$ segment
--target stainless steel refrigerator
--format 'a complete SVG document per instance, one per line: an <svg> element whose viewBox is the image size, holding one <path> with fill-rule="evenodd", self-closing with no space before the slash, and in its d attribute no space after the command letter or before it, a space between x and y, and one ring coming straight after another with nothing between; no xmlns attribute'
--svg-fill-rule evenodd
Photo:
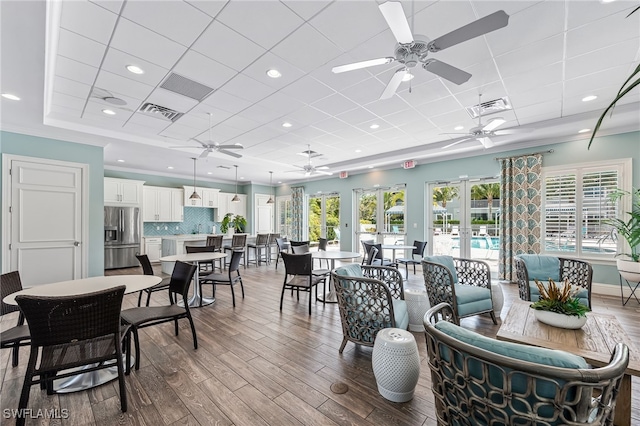
<svg viewBox="0 0 640 426"><path fill-rule="evenodd" d="M141 240L139 207L124 207L104 206L104 248L105 258L104 265L105 269L110 269L137 266L138 262L135 256L140 250L140 242Z"/></svg>

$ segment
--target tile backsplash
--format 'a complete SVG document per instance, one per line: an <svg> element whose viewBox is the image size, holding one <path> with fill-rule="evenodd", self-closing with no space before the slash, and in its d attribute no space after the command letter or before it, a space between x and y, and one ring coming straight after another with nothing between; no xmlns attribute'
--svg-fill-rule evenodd
<svg viewBox="0 0 640 426"><path fill-rule="evenodd" d="M214 222L214 209L209 208L191 207L184 207L184 222L144 222L144 236L156 236L182 234L202 233L211 234L214 226L217 233L219 233L220 227L219 223Z"/></svg>

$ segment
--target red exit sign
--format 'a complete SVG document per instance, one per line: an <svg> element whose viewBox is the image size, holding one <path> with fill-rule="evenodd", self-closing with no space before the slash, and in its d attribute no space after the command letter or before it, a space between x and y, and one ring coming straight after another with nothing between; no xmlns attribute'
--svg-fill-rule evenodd
<svg viewBox="0 0 640 426"><path fill-rule="evenodd" d="M410 169L415 167L417 163L415 160L408 160L403 162L403 168L406 169Z"/></svg>
<svg viewBox="0 0 640 426"><path fill-rule="evenodd" d="M341 171L339 175L340 178L343 179L347 178L348 176L348 172L346 171Z"/></svg>

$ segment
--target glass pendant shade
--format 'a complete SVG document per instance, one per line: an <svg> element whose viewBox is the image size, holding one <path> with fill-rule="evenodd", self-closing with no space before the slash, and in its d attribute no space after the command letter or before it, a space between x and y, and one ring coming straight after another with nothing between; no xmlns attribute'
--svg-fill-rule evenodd
<svg viewBox="0 0 640 426"><path fill-rule="evenodd" d="M270 191L271 193L269 198L266 203L269 204L274 204L274 199L272 193L273 193L272 180L272 176L273 172L271 171L270 171Z"/></svg>
<svg viewBox="0 0 640 426"><path fill-rule="evenodd" d="M234 165L235 169L235 184L236 188L234 197L231 200L231 202L239 202L240 200L237 194L237 183L238 185L237 171L238 165Z"/></svg>
<svg viewBox="0 0 640 426"><path fill-rule="evenodd" d="M193 158L194 162L194 182L193 187L194 185L194 190L192 194L190 195L189 199L194 201L195 203L195 200L199 200L201 198L197 192L196 189L196 164L197 158Z"/></svg>

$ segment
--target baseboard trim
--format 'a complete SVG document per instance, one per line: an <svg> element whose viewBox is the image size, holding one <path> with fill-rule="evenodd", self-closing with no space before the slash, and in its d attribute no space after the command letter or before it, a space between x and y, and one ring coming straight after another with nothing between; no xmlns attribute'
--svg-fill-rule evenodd
<svg viewBox="0 0 640 426"><path fill-rule="evenodd" d="M621 289L620 285L616 285L599 283L592 283L592 293L600 295L613 296L617 297L621 297ZM625 299L631 295L633 286L634 288L636 283L631 283L632 288L630 288L623 281L622 293ZM634 294L640 299L640 285Z"/></svg>

